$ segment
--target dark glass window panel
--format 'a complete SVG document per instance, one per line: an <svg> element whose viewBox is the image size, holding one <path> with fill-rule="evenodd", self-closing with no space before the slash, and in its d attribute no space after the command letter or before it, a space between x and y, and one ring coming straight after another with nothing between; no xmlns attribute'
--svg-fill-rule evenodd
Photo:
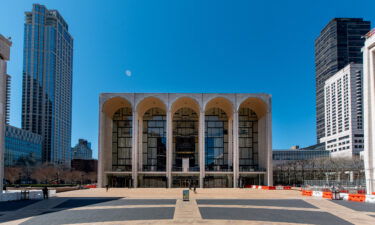
<svg viewBox="0 0 375 225"><path fill-rule="evenodd" d="M142 141L143 145L143 171L166 171L166 116L165 111L159 108L151 108L144 114L143 119Z"/></svg>
<svg viewBox="0 0 375 225"><path fill-rule="evenodd" d="M122 108L115 112L113 117L112 136L112 171L131 171L132 167L131 159L132 147L132 112L131 108L125 107L127 108Z"/></svg>
<svg viewBox="0 0 375 225"><path fill-rule="evenodd" d="M257 171L259 168L257 153L258 155L258 120L257 116L254 111L248 108L240 108L239 113L239 161L240 171Z"/></svg>
<svg viewBox="0 0 375 225"><path fill-rule="evenodd" d="M206 112L205 119L205 167L207 171L225 171L230 170L228 160L228 118L226 114L222 109L218 108L212 108Z"/></svg>

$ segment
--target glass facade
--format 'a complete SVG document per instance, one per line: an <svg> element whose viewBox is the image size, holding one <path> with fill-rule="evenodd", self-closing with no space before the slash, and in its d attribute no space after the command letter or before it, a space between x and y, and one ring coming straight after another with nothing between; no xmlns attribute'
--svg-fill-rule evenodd
<svg viewBox="0 0 375 225"><path fill-rule="evenodd" d="M240 171L259 171L258 156L258 119L256 114L251 109L247 108L240 108L239 113L239 167Z"/></svg>
<svg viewBox="0 0 375 225"><path fill-rule="evenodd" d="M214 108L207 110L205 117L205 163L206 171L230 171L233 169L229 167L228 156L228 117L222 109L218 108Z"/></svg>
<svg viewBox="0 0 375 225"><path fill-rule="evenodd" d="M198 116L196 112L189 108L181 108L175 112L173 119L173 171L182 171L182 162L184 158L189 159L189 171L199 171L199 161L198 130Z"/></svg>
<svg viewBox="0 0 375 225"><path fill-rule="evenodd" d="M112 136L112 171L131 171L132 169L132 112L131 108L122 108L115 112L113 117Z"/></svg>
<svg viewBox="0 0 375 225"><path fill-rule="evenodd" d="M22 128L24 129L43 136L42 157L43 161L58 164L70 165L71 155L71 125L72 103L72 81L73 59L73 39L68 31L68 26L57 10L48 10L44 5L34 4L32 11L25 13L24 36L23 81L22 108Z"/></svg>
<svg viewBox="0 0 375 225"><path fill-rule="evenodd" d="M42 138L41 136L22 129L7 125L6 124L5 137L5 144L4 165L8 167L11 166L32 166L37 165L41 163L42 153Z"/></svg>
<svg viewBox="0 0 375 225"><path fill-rule="evenodd" d="M143 116L143 132L142 136L143 142L143 171L166 171L166 115L165 111L159 108L150 108Z"/></svg>

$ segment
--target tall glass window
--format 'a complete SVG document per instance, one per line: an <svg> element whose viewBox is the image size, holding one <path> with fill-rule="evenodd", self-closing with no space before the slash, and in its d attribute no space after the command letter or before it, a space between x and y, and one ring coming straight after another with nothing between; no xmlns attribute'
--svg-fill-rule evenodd
<svg viewBox="0 0 375 225"><path fill-rule="evenodd" d="M251 109L247 108L240 108L239 113L239 163L240 171L259 171L258 164L258 119L256 114Z"/></svg>
<svg viewBox="0 0 375 225"><path fill-rule="evenodd" d="M182 171L182 162L183 158L189 158L189 171L199 171L198 133L198 117L197 113L193 110L189 108L181 108L175 112L173 119L173 171Z"/></svg>
<svg viewBox="0 0 375 225"><path fill-rule="evenodd" d="M228 171L232 169L228 165L228 118L225 112L219 108L212 108L206 112L205 119L205 167L207 171Z"/></svg>
<svg viewBox="0 0 375 225"><path fill-rule="evenodd" d="M131 157L132 153L132 112L131 108L128 107L119 109L114 115L113 118L112 141L112 171L132 171L132 161Z"/></svg>
<svg viewBox="0 0 375 225"><path fill-rule="evenodd" d="M143 141L143 171L166 171L166 115L165 111L159 108L151 108L144 114L143 119L143 133L142 137Z"/></svg>

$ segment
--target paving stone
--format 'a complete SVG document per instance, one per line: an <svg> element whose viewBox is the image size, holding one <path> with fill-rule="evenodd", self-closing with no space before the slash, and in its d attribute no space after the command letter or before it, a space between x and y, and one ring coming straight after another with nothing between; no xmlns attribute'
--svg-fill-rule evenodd
<svg viewBox="0 0 375 225"><path fill-rule="evenodd" d="M332 201L332 202L346 207L356 211L369 212L375 212L375 205L374 203L356 202L350 201L338 200L334 200L336 201Z"/></svg>
<svg viewBox="0 0 375 225"><path fill-rule="evenodd" d="M325 212L319 212L296 210L273 209L241 208L235 208L213 207L199 207L200 212L203 219L226 220L247 220L260 221L275 222L296 223L326 225L338 224L343 225L352 224L333 215L329 213Z"/></svg>
<svg viewBox="0 0 375 225"><path fill-rule="evenodd" d="M38 225L42 224L55 225L63 224L86 223L95 223L115 221L145 220L160 220L173 219L174 211L174 207L149 207L147 208L139 208L105 209L83 210L65 210L56 212L52 212L47 214L41 215L34 217L27 221L20 224L29 225Z"/></svg>
<svg viewBox="0 0 375 225"><path fill-rule="evenodd" d="M318 208L302 200L298 199L244 199L198 199L197 201L198 205L206 204L207 205L244 205L261 206L265 206L284 207L288 207L309 208Z"/></svg>

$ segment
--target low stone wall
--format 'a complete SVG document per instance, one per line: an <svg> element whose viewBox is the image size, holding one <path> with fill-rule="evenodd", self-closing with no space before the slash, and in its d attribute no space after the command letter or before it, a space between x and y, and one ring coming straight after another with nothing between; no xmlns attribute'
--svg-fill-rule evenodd
<svg viewBox="0 0 375 225"><path fill-rule="evenodd" d="M1 195L0 196L0 201L14 201L23 199L22 196L21 190L6 190L8 191L3 191ZM28 199L34 199L32 200L39 199L43 199L43 194L42 190L27 190L29 194L28 195ZM56 196L56 190L52 189L50 190L49 191L49 197L52 197Z"/></svg>

